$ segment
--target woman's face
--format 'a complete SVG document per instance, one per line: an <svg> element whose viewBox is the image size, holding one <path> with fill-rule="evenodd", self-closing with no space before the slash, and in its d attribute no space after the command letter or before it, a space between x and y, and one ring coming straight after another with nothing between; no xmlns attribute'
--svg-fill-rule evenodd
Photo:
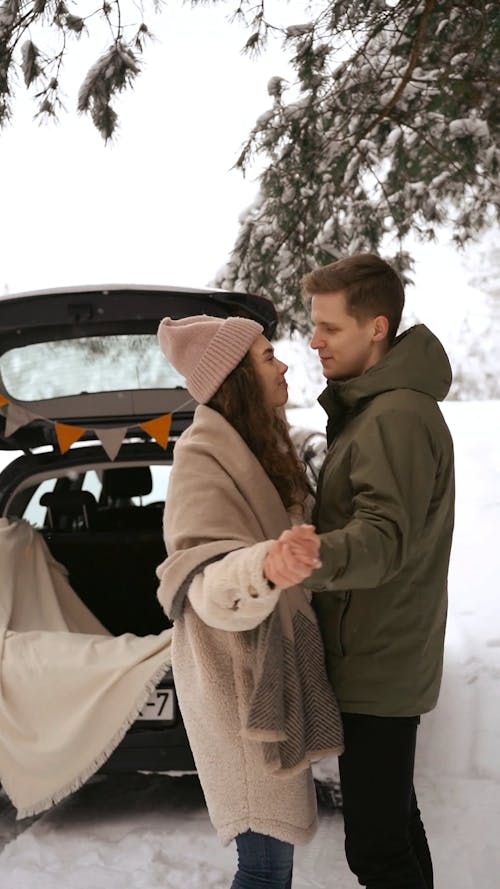
<svg viewBox="0 0 500 889"><path fill-rule="evenodd" d="M267 406L271 408L281 407L288 401L288 389L285 377L288 366L276 358L274 354L274 348L264 335L259 335L250 349L250 354L254 368L261 382Z"/></svg>

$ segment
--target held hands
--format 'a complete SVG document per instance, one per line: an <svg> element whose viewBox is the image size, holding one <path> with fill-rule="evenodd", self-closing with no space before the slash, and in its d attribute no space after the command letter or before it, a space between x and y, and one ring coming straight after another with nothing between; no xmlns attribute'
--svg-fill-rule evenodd
<svg viewBox="0 0 500 889"><path fill-rule="evenodd" d="M321 565L319 557L320 539L312 525L303 524L284 531L278 539L274 541L264 560L263 567L264 575L268 581L281 588L286 588L302 582L317 568Z"/></svg>

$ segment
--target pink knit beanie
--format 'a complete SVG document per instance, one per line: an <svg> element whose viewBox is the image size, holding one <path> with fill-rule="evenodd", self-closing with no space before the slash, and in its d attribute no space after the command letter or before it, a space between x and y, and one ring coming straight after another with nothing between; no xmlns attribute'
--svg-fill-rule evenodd
<svg viewBox="0 0 500 889"><path fill-rule="evenodd" d="M219 318L205 315L199 315L176 320L166 317L159 323L158 334L160 348L173 367L185 377L187 389L193 398L200 403L207 403L230 373L241 361L263 329L262 325L250 319L238 317Z"/></svg>

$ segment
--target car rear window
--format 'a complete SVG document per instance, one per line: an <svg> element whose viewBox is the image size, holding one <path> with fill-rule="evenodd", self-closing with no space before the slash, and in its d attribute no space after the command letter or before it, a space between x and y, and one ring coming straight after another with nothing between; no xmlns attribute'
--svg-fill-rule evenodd
<svg viewBox="0 0 500 889"><path fill-rule="evenodd" d="M185 380L167 361L159 349L156 336L152 334L98 336L31 344L9 350L0 357L0 371L5 391L14 399L26 402L88 393L167 388L185 388Z"/></svg>
<svg viewBox="0 0 500 889"><path fill-rule="evenodd" d="M41 528L47 526L47 508L39 502L44 494L54 492L59 479L66 477L70 478L72 489L87 492L93 495L97 503L101 500L103 491L103 474L101 469L88 469L80 473L74 471L49 478L45 478L34 491L23 513L23 518L30 522L34 527ZM145 507L155 504L160 505L165 501L172 465L163 463L156 465L150 465L152 480L152 491L144 496L131 496L129 500L130 506ZM114 467L110 467L111 472Z"/></svg>

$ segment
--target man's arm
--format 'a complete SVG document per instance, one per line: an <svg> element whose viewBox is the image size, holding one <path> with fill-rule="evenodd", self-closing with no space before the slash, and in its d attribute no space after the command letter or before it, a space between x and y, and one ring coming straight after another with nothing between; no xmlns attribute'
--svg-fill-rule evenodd
<svg viewBox="0 0 500 889"><path fill-rule="evenodd" d="M433 451L429 431L418 415L410 411L394 410L374 418L369 427L364 430L361 442L353 442L351 453L350 479L353 493L353 515L344 528L321 533L320 567L311 574L304 583L309 589L359 589L375 587L388 581L404 566L407 560L411 543L420 537L424 528L435 483L437 458ZM322 490L322 499L335 496L335 490Z"/></svg>

